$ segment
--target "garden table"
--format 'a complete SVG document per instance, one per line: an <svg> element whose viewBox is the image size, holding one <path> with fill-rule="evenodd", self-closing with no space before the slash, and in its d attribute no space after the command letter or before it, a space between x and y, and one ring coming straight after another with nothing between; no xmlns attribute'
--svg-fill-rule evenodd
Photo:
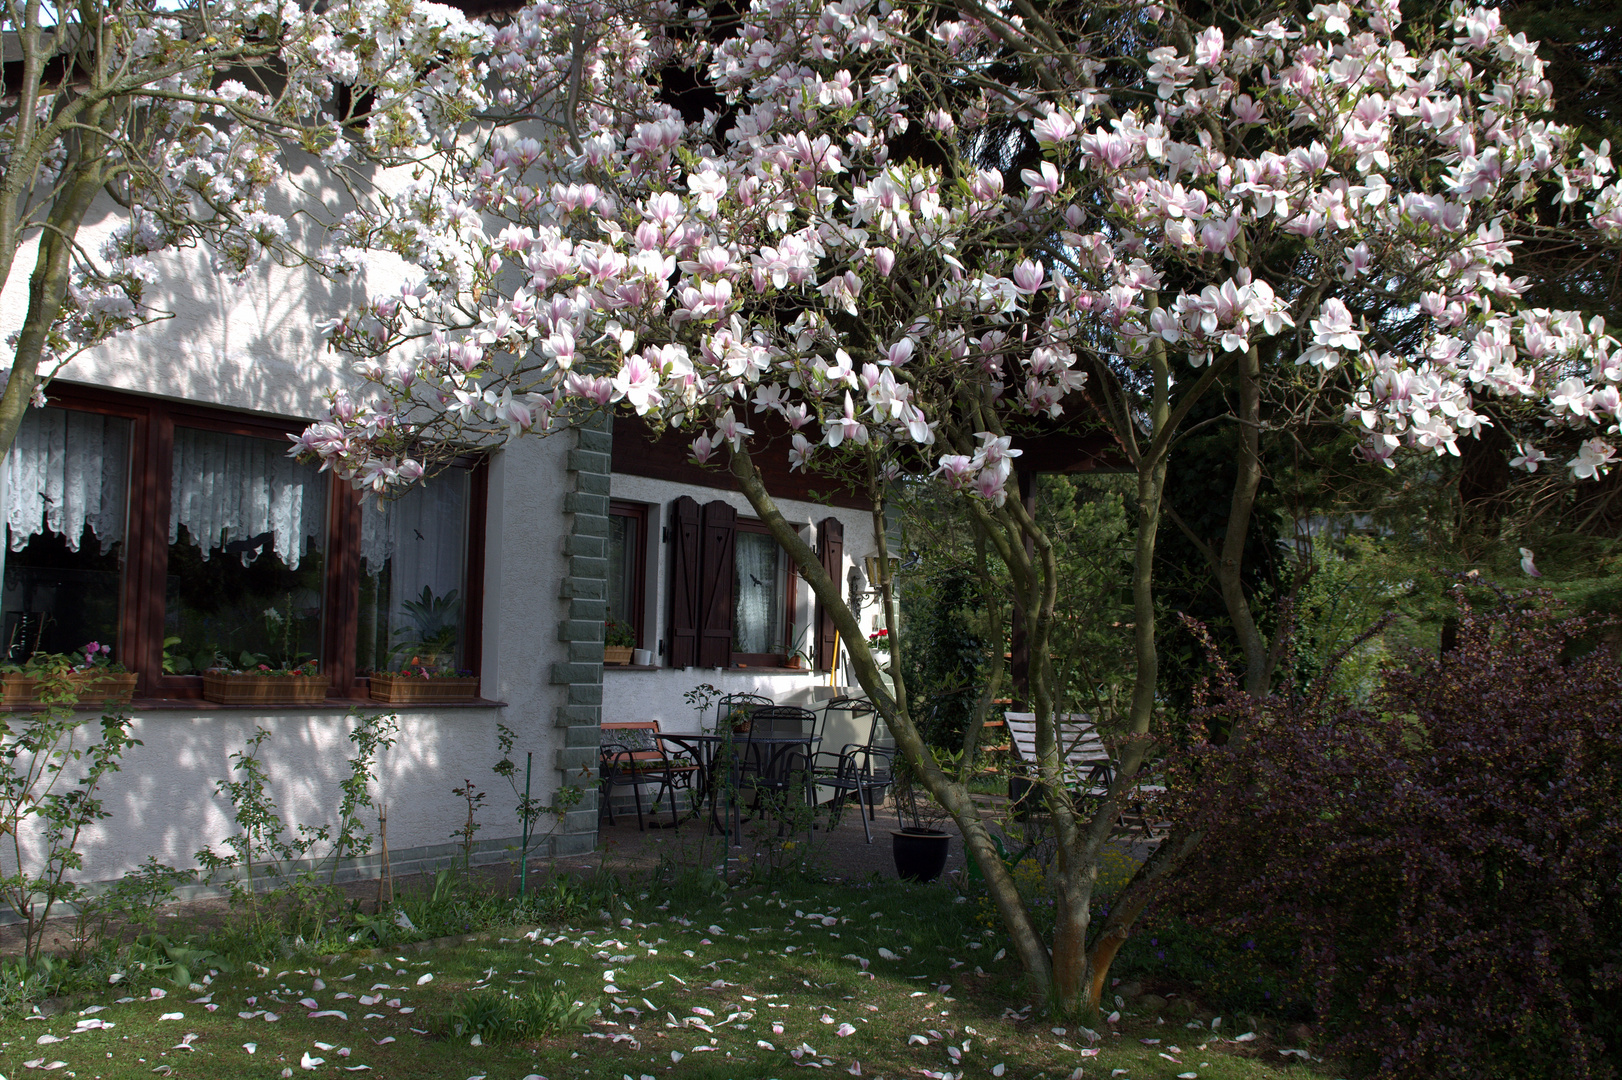
<svg viewBox="0 0 1622 1080"><path fill-rule="evenodd" d="M788 781L789 766L796 760L810 761L820 740L820 734L752 735L748 733L723 732L719 733L662 734L662 738L686 751L699 765L692 809L687 820L696 817L705 801L710 805L711 827L733 835L733 846L741 846L741 814L737 794L746 764L752 763L750 774L773 780ZM724 785L720 773L723 762L726 766L725 785L730 787L729 825L722 825L717 804Z"/></svg>

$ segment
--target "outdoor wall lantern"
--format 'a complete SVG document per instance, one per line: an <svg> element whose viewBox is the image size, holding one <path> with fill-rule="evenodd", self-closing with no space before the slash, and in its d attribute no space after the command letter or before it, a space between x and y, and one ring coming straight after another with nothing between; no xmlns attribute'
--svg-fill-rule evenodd
<svg viewBox="0 0 1622 1080"><path fill-rule="evenodd" d="M867 579L872 583L872 587L876 591L880 588L879 581L879 556L869 555L864 558ZM894 582L901 568L901 558L891 555L888 559L889 565L889 579Z"/></svg>
<svg viewBox="0 0 1622 1080"><path fill-rule="evenodd" d="M867 591L867 581L860 567L852 565L847 574L848 598L853 614L859 616Z"/></svg>

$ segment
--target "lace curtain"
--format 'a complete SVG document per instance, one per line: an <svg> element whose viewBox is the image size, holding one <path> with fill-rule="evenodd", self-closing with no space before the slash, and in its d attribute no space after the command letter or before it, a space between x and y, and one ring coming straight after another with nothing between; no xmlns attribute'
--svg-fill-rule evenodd
<svg viewBox="0 0 1622 1080"><path fill-rule="evenodd" d="M49 407L27 411L4 466L4 519L11 532L10 550L22 551L33 537L47 531L62 536L69 550L77 553L86 526L94 533L102 554L125 537L129 458L130 420Z"/></svg>
<svg viewBox="0 0 1622 1080"><path fill-rule="evenodd" d="M769 535L739 531L736 535L734 552L737 584L734 611L734 651L749 653L773 653L781 651L780 637L777 633L781 590L778 578L778 545Z"/></svg>
<svg viewBox="0 0 1622 1080"><path fill-rule="evenodd" d="M383 502L369 496L363 500L361 523L361 556L365 575L377 576L390 567L390 598L389 624L392 629L402 625L401 601L419 599L425 586L438 597L463 588L468 476L464 469L450 469L425 484L413 488L395 500Z"/></svg>
<svg viewBox="0 0 1622 1080"><path fill-rule="evenodd" d="M238 554L246 567L265 546L258 542L268 534L269 544L288 569L297 570L308 539L319 547L324 537L327 484L316 466L300 463L287 456L287 447L271 440L179 427L175 429L168 542L176 543L180 526L184 524L207 560L215 550Z"/></svg>

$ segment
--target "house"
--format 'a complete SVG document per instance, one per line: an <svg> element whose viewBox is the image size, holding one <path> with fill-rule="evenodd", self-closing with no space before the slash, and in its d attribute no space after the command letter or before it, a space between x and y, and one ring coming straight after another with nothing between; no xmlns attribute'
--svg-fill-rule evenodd
<svg viewBox="0 0 1622 1080"><path fill-rule="evenodd" d="M519 831L514 798L494 775L500 725L515 732L520 774L533 753L532 792L545 803L565 784L584 787L584 797L542 844L543 856L582 853L595 847L598 726L603 718L656 719L678 731L699 724L681 694L699 682L782 697L828 684L832 636L808 592L722 471L697 469L672 440L651 444L632 421L520 441L463 461L386 505L286 456L287 436L325 414L327 393L358 382L322 345L315 323L389 281L382 270L350 291L303 270L265 265L238 287L213 274L202 251L167 257L154 305L174 314L76 357L51 386L0 470L5 523L3 625L8 656L74 651L93 639L140 676L130 715L137 746L101 791L111 815L83 838L84 881L113 881L148 858L182 867L235 831L231 806L216 790L258 728L271 733L261 749L274 800L288 826L333 824L356 710L397 713L399 737L375 768L374 794L386 804L392 870L398 874L449 862L467 807L450 792L469 780L486 793L477 859L506 859ZM771 463L784 514L816 542L836 580L850 582L872 549L870 512L846 494L824 492ZM323 703L296 707L221 705L202 700L200 671L221 656L236 664L255 657L309 656L331 680ZM478 675L479 699L461 704L386 707L368 700L369 673L427 654ZM627 625L646 663L604 670L602 635L607 616ZM22 251L4 294L0 333L14 332L21 319L32 252ZM79 242L94 251L117 215L92 211ZM791 670L784 662L801 645L818 660L810 670ZM376 855L364 856L348 872L375 870Z"/></svg>

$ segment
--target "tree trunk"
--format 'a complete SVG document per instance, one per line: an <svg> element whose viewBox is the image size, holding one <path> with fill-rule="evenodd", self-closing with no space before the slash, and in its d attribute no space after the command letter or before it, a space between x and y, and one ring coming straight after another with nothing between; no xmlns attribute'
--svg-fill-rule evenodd
<svg viewBox="0 0 1622 1080"><path fill-rule="evenodd" d="M1002 609L989 568L986 537L981 522L971 518L975 532L976 556L976 575L986 613L986 638L988 642L988 672L963 740L964 753L960 768L959 782L967 784L972 774L973 762L994 702L1001 686L1006 664L1005 660Z"/></svg>
<svg viewBox="0 0 1622 1080"><path fill-rule="evenodd" d="M48 217L48 227L41 233L35 268L30 279L29 302L14 353L11 375L0 398L0 456L10 450L38 383L38 366L45 352L49 335L60 315L72 272L73 239L102 184L104 138L97 128L106 106L100 106L86 113L86 127L80 130L77 145L64 168L65 180Z"/></svg>
<svg viewBox="0 0 1622 1080"><path fill-rule="evenodd" d="M1150 351L1153 379L1149 440L1133 454L1137 479L1134 565L1132 579L1135 666L1133 689L1128 715L1130 739L1120 749L1115 780L1094 821L1091 837L1097 851L1107 836L1118 802L1135 779L1147 755L1158 690L1157 622L1153 586L1153 568L1174 417L1170 404L1171 372L1164 348L1153 344ZM1098 1009L1110 965L1147 899L1146 894L1136 908L1129 910L1118 900L1088 955L1083 971L1084 985L1078 989L1088 1014ZM1215 377L1215 369L1209 369L1189 396L1196 397ZM1129 893L1150 867L1147 862L1134 877ZM1187 414L1186 398L1177 415ZM1096 856L1091 871L1096 874Z"/></svg>
<svg viewBox="0 0 1622 1080"><path fill-rule="evenodd" d="M763 483L747 450L739 449L731 452L730 469L740 488L769 531L787 553L848 644L848 656L860 684L893 731L899 749L930 792L952 816L962 832L966 850L980 868L1035 995L1047 998L1052 984L1052 970L1049 954L1024 907L1008 868L1004 865L966 789L940 771L907 712L900 710L879 677L879 669L856 620L837 583L827 574L815 552L783 517Z"/></svg>
<svg viewBox="0 0 1622 1080"><path fill-rule="evenodd" d="M1258 697L1266 695L1271 674L1267 640L1257 625L1245 591L1242 576L1244 550L1262 471L1260 452L1260 355L1254 344L1242 356L1237 367L1239 380L1238 445L1235 480L1221 549L1213 568L1223 600L1246 661L1245 689L1250 696Z"/></svg>

